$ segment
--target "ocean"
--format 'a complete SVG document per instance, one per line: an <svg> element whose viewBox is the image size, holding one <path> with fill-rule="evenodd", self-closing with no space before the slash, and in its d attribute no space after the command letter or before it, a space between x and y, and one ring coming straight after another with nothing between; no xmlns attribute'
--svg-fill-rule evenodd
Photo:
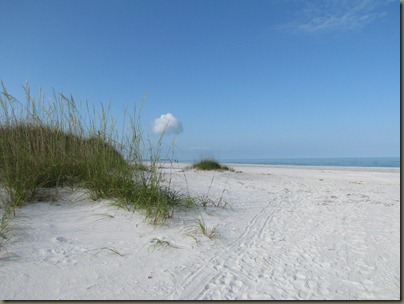
<svg viewBox="0 0 404 304"><path fill-rule="evenodd" d="M258 164L281 165L311 166L335 166L358 167L379 167L400 168L400 157L364 157L362 158L306 158L264 159L218 159L222 163L247 164Z"/></svg>

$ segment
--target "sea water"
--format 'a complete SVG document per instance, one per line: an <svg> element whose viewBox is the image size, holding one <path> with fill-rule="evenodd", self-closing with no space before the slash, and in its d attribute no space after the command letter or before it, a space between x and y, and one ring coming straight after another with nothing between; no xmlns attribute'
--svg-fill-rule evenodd
<svg viewBox="0 0 404 304"><path fill-rule="evenodd" d="M337 166L360 167L383 167L400 168L400 157L363 157L361 158L306 158L262 159L219 159L220 162L224 163L247 164L258 164L281 165L313 166Z"/></svg>

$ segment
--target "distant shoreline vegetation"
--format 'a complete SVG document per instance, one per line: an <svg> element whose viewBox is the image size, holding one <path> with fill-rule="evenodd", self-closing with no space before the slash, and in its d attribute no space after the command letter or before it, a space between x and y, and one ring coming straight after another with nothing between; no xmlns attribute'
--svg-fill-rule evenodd
<svg viewBox="0 0 404 304"><path fill-rule="evenodd" d="M232 171L229 167L221 164L213 158L204 158L199 161L193 163L192 168L192 169L210 171L214 170L219 171Z"/></svg>

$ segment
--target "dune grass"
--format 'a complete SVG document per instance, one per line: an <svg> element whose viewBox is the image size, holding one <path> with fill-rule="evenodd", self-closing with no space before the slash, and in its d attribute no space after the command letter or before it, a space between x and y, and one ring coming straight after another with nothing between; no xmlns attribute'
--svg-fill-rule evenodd
<svg viewBox="0 0 404 304"><path fill-rule="evenodd" d="M7 198L3 200L3 224L20 207L27 203L37 201L40 190L44 188L56 188L65 186L89 189L93 199L106 198L113 199L116 205L132 210L142 210L152 223L158 223L170 218L176 209L193 207L194 203L193 199L163 185L163 176L158 170L159 150L148 149L148 156L141 152L141 147L144 143L140 123L140 113L134 112L136 117L129 117L130 125L120 137L115 124L109 113L109 107L105 107L101 104L98 112L94 107L90 112L89 105L85 104L86 111L79 110L73 97L68 98L62 94L53 92L53 98L46 101L43 92L39 99L32 98L28 84L24 86L26 101L21 103L8 93L2 82L2 91L0 97L0 187L6 190ZM150 164L146 167L141 161L146 158L151 159Z"/></svg>
<svg viewBox="0 0 404 304"><path fill-rule="evenodd" d="M217 161L213 158L206 158L194 163L192 166L193 169L202 170L215 170L222 171L231 170L229 167L222 165Z"/></svg>
<svg viewBox="0 0 404 304"><path fill-rule="evenodd" d="M215 238L219 235L218 230L217 232L219 224L210 228L209 228L201 214L201 217L195 219L195 222L185 228L185 236L194 239L198 243L198 239L197 234L201 234L205 236L209 239L211 240Z"/></svg>
<svg viewBox="0 0 404 304"><path fill-rule="evenodd" d="M154 238L150 241L149 250L150 248L153 252L156 249L165 251L165 249L170 248L180 249L181 248L174 245L168 241L163 239L158 238Z"/></svg>

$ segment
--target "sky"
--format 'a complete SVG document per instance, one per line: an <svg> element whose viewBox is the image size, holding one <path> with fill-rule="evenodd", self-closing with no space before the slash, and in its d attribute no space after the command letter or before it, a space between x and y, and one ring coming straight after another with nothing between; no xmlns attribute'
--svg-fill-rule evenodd
<svg viewBox="0 0 404 304"><path fill-rule="evenodd" d="M118 122L122 120L126 108L130 111L147 95L141 115L141 123L145 136L155 143L164 125L168 127L162 144L165 148L175 141L175 159L194 160L207 155L222 159L353 157L373 157L400 156L400 5L398 0L120 0L0 0L0 78L9 92L18 99L23 99L21 87L27 80L34 95L42 89L48 97L54 90L98 106L100 102L111 105L111 113Z"/></svg>

